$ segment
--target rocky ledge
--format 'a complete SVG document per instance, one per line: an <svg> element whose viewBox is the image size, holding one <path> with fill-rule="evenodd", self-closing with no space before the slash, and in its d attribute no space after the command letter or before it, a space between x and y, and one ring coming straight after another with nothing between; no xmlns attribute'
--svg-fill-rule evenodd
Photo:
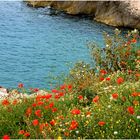
<svg viewBox="0 0 140 140"><path fill-rule="evenodd" d="M105 23L105 24L118 27L125 27L136 28L140 29L140 1L138 0L133 0L115 1L52 1L44 0L42 1L26 0L27 4L27 5L38 8L39 7L45 7L49 6L57 10L60 10L65 12L66 13L74 15L81 14L85 14L93 16L93 19L99 22Z"/></svg>

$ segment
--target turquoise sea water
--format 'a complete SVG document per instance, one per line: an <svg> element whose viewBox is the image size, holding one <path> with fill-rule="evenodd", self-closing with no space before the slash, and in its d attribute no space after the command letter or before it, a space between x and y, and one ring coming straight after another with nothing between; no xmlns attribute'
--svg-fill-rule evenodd
<svg viewBox="0 0 140 140"><path fill-rule="evenodd" d="M61 15L53 16L47 15L48 9L36 9L28 7L22 2L2 2L1 0L0 5L0 85L8 88L12 87L16 87L19 82L24 83L26 87L37 87L42 88L49 87L49 78L50 74L56 76L62 73L68 73L67 63L73 64L78 61L81 60L88 62L90 62L90 58L88 50L86 47L86 44L91 41L95 41L102 46L103 42L102 32L105 31L112 33L114 28L98 23L86 18L82 17L70 16L62 14Z"/></svg>

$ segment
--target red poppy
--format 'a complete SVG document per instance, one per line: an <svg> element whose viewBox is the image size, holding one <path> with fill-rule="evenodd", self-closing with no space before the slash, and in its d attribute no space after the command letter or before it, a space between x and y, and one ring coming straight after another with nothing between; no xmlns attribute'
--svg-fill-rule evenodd
<svg viewBox="0 0 140 140"><path fill-rule="evenodd" d="M47 123L45 123L45 126L48 127L50 125Z"/></svg>
<svg viewBox="0 0 140 140"><path fill-rule="evenodd" d="M18 86L18 88L23 88L24 87L23 83L19 83Z"/></svg>
<svg viewBox="0 0 140 140"><path fill-rule="evenodd" d="M42 96L38 94L36 97L36 101L40 101L42 98Z"/></svg>
<svg viewBox="0 0 140 140"><path fill-rule="evenodd" d="M39 106L43 105L45 103L41 101L38 101L37 104Z"/></svg>
<svg viewBox="0 0 140 140"><path fill-rule="evenodd" d="M137 92L134 92L130 95L134 97L138 96L138 93Z"/></svg>
<svg viewBox="0 0 140 140"><path fill-rule="evenodd" d="M122 84L124 81L125 80L121 77L120 76L117 80L118 85L119 84Z"/></svg>
<svg viewBox="0 0 140 140"><path fill-rule="evenodd" d="M52 108L52 112L55 112L59 109L56 108Z"/></svg>
<svg viewBox="0 0 140 140"><path fill-rule="evenodd" d="M127 110L129 113L133 115L134 114L134 110L133 106L131 106L127 108Z"/></svg>
<svg viewBox="0 0 140 140"><path fill-rule="evenodd" d="M117 93L113 93L115 94L112 94L113 99L117 99L118 98L118 94Z"/></svg>
<svg viewBox="0 0 140 140"><path fill-rule="evenodd" d="M51 102L49 105L50 109L51 108L54 106L54 102Z"/></svg>
<svg viewBox="0 0 140 140"><path fill-rule="evenodd" d="M136 73L135 75L136 77L140 77L140 73Z"/></svg>
<svg viewBox="0 0 140 140"><path fill-rule="evenodd" d="M29 132L25 132L24 135L25 137L29 137L30 135L30 133Z"/></svg>
<svg viewBox="0 0 140 140"><path fill-rule="evenodd" d="M104 75L107 74L107 71L103 69L101 71L100 69L100 74Z"/></svg>
<svg viewBox="0 0 140 140"><path fill-rule="evenodd" d="M64 134L67 138L69 136L69 132L64 132Z"/></svg>
<svg viewBox="0 0 140 140"><path fill-rule="evenodd" d="M59 91L55 89L52 89L52 93L58 93Z"/></svg>
<svg viewBox="0 0 140 140"><path fill-rule="evenodd" d="M57 99L61 98L60 97L59 93L58 95L57 93L54 98Z"/></svg>
<svg viewBox="0 0 140 140"><path fill-rule="evenodd" d="M34 87L33 92L38 92L39 90L39 88L35 88Z"/></svg>
<svg viewBox="0 0 140 140"><path fill-rule="evenodd" d="M104 77L100 77L99 80L102 81L104 80Z"/></svg>
<svg viewBox="0 0 140 140"><path fill-rule="evenodd" d="M49 106L44 106L44 107L47 111L49 107L50 108Z"/></svg>
<svg viewBox="0 0 140 140"><path fill-rule="evenodd" d="M73 130L77 129L78 125L78 122L74 120L71 121L73 122L71 122L69 130Z"/></svg>
<svg viewBox="0 0 140 140"><path fill-rule="evenodd" d="M131 41L132 43L136 43L137 41L134 37Z"/></svg>
<svg viewBox="0 0 140 140"><path fill-rule="evenodd" d="M35 114L37 117L41 117L42 116L41 111L42 110L37 110L36 109Z"/></svg>
<svg viewBox="0 0 140 140"><path fill-rule="evenodd" d="M128 74L131 74L133 71L132 70L128 70Z"/></svg>
<svg viewBox="0 0 140 140"><path fill-rule="evenodd" d="M19 130L18 134L21 135L22 135L26 132L23 130Z"/></svg>
<svg viewBox="0 0 140 140"><path fill-rule="evenodd" d="M67 86L68 90L72 90L72 85L70 84Z"/></svg>
<svg viewBox="0 0 140 140"><path fill-rule="evenodd" d="M10 137L8 135L4 135L2 138L2 140L10 140Z"/></svg>
<svg viewBox="0 0 140 140"><path fill-rule="evenodd" d="M91 114L91 112L86 112L86 116L90 116Z"/></svg>
<svg viewBox="0 0 140 140"><path fill-rule="evenodd" d="M37 126L39 123L40 122L36 119L32 121L32 124L35 126Z"/></svg>
<svg viewBox="0 0 140 140"><path fill-rule="evenodd" d="M99 121L98 124L100 126L104 126L105 124L105 122L103 121Z"/></svg>
<svg viewBox="0 0 140 140"><path fill-rule="evenodd" d="M52 96L52 94L46 94L45 97L46 99L50 99Z"/></svg>
<svg viewBox="0 0 140 140"><path fill-rule="evenodd" d="M78 109L74 109L70 112L74 115L77 115L81 113L82 112Z"/></svg>
<svg viewBox="0 0 140 140"><path fill-rule="evenodd" d="M26 112L26 116L29 117L31 115L32 111L31 107L27 108Z"/></svg>
<svg viewBox="0 0 140 140"><path fill-rule="evenodd" d="M139 105L139 101L135 100L134 99L133 103L135 106Z"/></svg>
<svg viewBox="0 0 140 140"><path fill-rule="evenodd" d="M35 103L33 103L32 106L35 107L38 105Z"/></svg>
<svg viewBox="0 0 140 140"><path fill-rule="evenodd" d="M64 90L66 87L65 83L64 85L61 85L60 88L62 90Z"/></svg>
<svg viewBox="0 0 140 140"><path fill-rule="evenodd" d="M61 97L65 95L64 94L63 92L59 92L59 94L57 94Z"/></svg>
<svg viewBox="0 0 140 140"><path fill-rule="evenodd" d="M79 95L78 98L79 100L83 100L83 96L81 95Z"/></svg>
<svg viewBox="0 0 140 140"><path fill-rule="evenodd" d="M45 126L45 123L43 123L39 125L39 130L42 131Z"/></svg>
<svg viewBox="0 0 140 140"><path fill-rule="evenodd" d="M110 81L111 79L112 78L108 77L107 76L106 81Z"/></svg>
<svg viewBox="0 0 140 140"><path fill-rule="evenodd" d="M99 101L99 96L95 96L93 99L93 102L96 103Z"/></svg>
<svg viewBox="0 0 140 140"><path fill-rule="evenodd" d="M53 127L56 123L55 120L51 120L50 123Z"/></svg>
<svg viewBox="0 0 140 140"><path fill-rule="evenodd" d="M15 105L19 102L15 99L12 104Z"/></svg>
<svg viewBox="0 0 140 140"><path fill-rule="evenodd" d="M4 106L7 106L11 103L6 99L5 98L2 102L3 107Z"/></svg>

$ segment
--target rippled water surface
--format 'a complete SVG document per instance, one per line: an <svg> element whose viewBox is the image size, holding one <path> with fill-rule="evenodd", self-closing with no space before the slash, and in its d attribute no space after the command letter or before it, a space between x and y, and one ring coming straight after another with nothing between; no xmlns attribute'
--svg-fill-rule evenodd
<svg viewBox="0 0 140 140"><path fill-rule="evenodd" d="M71 62L73 64L79 60L83 60L89 63L90 59L88 49L86 48L86 44L91 41L96 41L101 45L103 44L102 31L112 32L113 28L94 22L89 19L63 15L53 16L47 15L48 9L35 9L28 7L22 2L2 2L1 0L0 5L0 85L7 87L16 87L19 82L23 82L27 87L41 87L39 88L49 87L49 79L50 73L55 76L63 72L66 73L68 72L68 68L66 64Z"/></svg>

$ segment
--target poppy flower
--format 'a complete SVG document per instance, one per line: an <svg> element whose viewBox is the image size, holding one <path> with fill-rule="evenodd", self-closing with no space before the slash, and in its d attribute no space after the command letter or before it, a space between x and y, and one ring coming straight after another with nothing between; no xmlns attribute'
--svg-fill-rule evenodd
<svg viewBox="0 0 140 140"><path fill-rule="evenodd" d="M32 107L36 107L37 105L38 104L34 103L33 102Z"/></svg>
<svg viewBox="0 0 140 140"><path fill-rule="evenodd" d="M138 96L138 93L137 92L134 92L130 95L134 97Z"/></svg>
<svg viewBox="0 0 140 140"><path fill-rule="evenodd" d="M55 89L52 89L52 93L58 93L59 91Z"/></svg>
<svg viewBox="0 0 140 140"><path fill-rule="evenodd" d="M38 101L37 104L39 106L43 105L45 103L41 101Z"/></svg>
<svg viewBox="0 0 140 140"><path fill-rule="evenodd" d="M117 99L118 98L118 94L117 93L113 93L115 94L112 94L113 99Z"/></svg>
<svg viewBox="0 0 140 140"><path fill-rule="evenodd" d="M74 115L77 115L81 113L82 112L78 109L75 109L70 112Z"/></svg>
<svg viewBox="0 0 140 140"><path fill-rule="evenodd" d="M133 106L131 106L127 108L127 110L132 116L134 114L134 110Z"/></svg>
<svg viewBox="0 0 140 140"><path fill-rule="evenodd" d="M34 87L33 92L38 92L39 90L39 88L35 88Z"/></svg>
<svg viewBox="0 0 140 140"><path fill-rule="evenodd" d="M134 37L131 41L132 43L136 43L137 41Z"/></svg>
<svg viewBox="0 0 140 140"><path fill-rule="evenodd" d="M52 112L55 112L59 109L56 108L52 108Z"/></svg>
<svg viewBox="0 0 140 140"><path fill-rule="evenodd" d="M61 97L65 95L64 94L63 92L59 92L59 94L57 94Z"/></svg>
<svg viewBox="0 0 140 140"><path fill-rule="evenodd" d="M11 103L14 105L16 105L18 102L16 99Z"/></svg>
<svg viewBox="0 0 140 140"><path fill-rule="evenodd" d="M134 99L133 103L135 106L139 105L139 101L135 100Z"/></svg>
<svg viewBox="0 0 140 140"><path fill-rule="evenodd" d="M98 124L100 126L104 126L105 124L105 122L103 121L99 121Z"/></svg>
<svg viewBox="0 0 140 140"><path fill-rule="evenodd" d="M42 96L38 94L36 97L36 101L40 101L42 98Z"/></svg>
<svg viewBox="0 0 140 140"><path fill-rule="evenodd" d="M102 81L104 80L104 77L100 77L99 80Z"/></svg>
<svg viewBox="0 0 140 140"><path fill-rule="evenodd" d="M100 74L104 75L107 74L107 71L103 69L101 71L100 69Z"/></svg>
<svg viewBox="0 0 140 140"><path fill-rule="evenodd" d="M35 126L37 126L39 123L40 122L36 119L32 121L32 124Z"/></svg>
<svg viewBox="0 0 140 140"><path fill-rule="evenodd" d="M79 95L78 98L79 100L83 100L83 96L81 95Z"/></svg>
<svg viewBox="0 0 140 140"><path fill-rule="evenodd" d="M39 130L42 131L45 126L45 123L43 123L39 125Z"/></svg>
<svg viewBox="0 0 140 140"><path fill-rule="evenodd" d="M110 81L111 79L112 78L108 77L107 76L106 81Z"/></svg>
<svg viewBox="0 0 140 140"><path fill-rule="evenodd" d="M64 85L61 85L60 88L62 90L64 90L66 87L65 83Z"/></svg>
<svg viewBox="0 0 140 140"><path fill-rule="evenodd" d="M37 117L41 117L42 116L41 111L42 110L37 110L36 109L35 114Z"/></svg>
<svg viewBox="0 0 140 140"><path fill-rule="evenodd" d="M136 73L135 75L136 77L140 77L140 73Z"/></svg>
<svg viewBox="0 0 140 140"><path fill-rule="evenodd" d="M120 76L117 80L118 85L119 84L122 84L124 81L125 80L121 77Z"/></svg>
<svg viewBox="0 0 140 140"><path fill-rule="evenodd" d="M50 109L51 108L54 106L54 102L51 102L49 105Z"/></svg>
<svg viewBox="0 0 140 140"><path fill-rule="evenodd" d="M54 98L57 99L61 98L60 97L59 93L58 95L57 93Z"/></svg>
<svg viewBox="0 0 140 140"><path fill-rule="evenodd" d="M23 88L24 87L23 83L19 83L18 86L18 88Z"/></svg>
<svg viewBox="0 0 140 140"><path fill-rule="evenodd" d="M69 132L64 132L64 134L67 138L69 136Z"/></svg>
<svg viewBox="0 0 140 140"><path fill-rule="evenodd" d="M72 85L70 84L67 86L68 90L72 90Z"/></svg>
<svg viewBox="0 0 140 140"><path fill-rule="evenodd" d="M91 114L91 112L86 112L86 116L90 116Z"/></svg>
<svg viewBox="0 0 140 140"><path fill-rule="evenodd" d="M96 103L99 101L99 96L95 96L93 99L93 102Z"/></svg>
<svg viewBox="0 0 140 140"><path fill-rule="evenodd" d="M78 126L78 122L74 120L73 119L70 125L69 130L75 130Z"/></svg>
<svg viewBox="0 0 140 140"><path fill-rule="evenodd" d="M2 140L10 140L10 137L8 135L4 135L2 138Z"/></svg>
<svg viewBox="0 0 140 140"><path fill-rule="evenodd" d="M53 127L56 123L55 120L51 120L50 123Z"/></svg>
<svg viewBox="0 0 140 140"><path fill-rule="evenodd" d="M26 112L26 116L29 117L31 115L32 111L31 107L27 108Z"/></svg>
<svg viewBox="0 0 140 140"><path fill-rule="evenodd" d="M29 132L25 132L24 135L25 137L29 137L30 135L30 133Z"/></svg>
<svg viewBox="0 0 140 140"><path fill-rule="evenodd" d="M3 107L4 106L7 106L11 103L6 99L5 98L2 102Z"/></svg>
<svg viewBox="0 0 140 140"><path fill-rule="evenodd" d="M18 134L21 135L22 135L26 132L23 130L19 130Z"/></svg>

